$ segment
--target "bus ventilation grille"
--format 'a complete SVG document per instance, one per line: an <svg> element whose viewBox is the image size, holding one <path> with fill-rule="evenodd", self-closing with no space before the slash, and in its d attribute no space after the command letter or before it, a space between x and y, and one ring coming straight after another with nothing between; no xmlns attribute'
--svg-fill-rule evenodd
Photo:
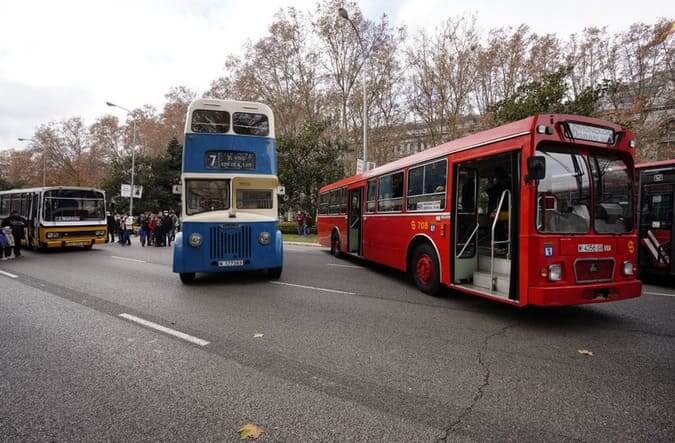
<svg viewBox="0 0 675 443"><path fill-rule="evenodd" d="M219 227L210 227L210 257L212 260L225 259L245 259L251 257L251 226L241 226L234 229L226 229Z"/></svg>

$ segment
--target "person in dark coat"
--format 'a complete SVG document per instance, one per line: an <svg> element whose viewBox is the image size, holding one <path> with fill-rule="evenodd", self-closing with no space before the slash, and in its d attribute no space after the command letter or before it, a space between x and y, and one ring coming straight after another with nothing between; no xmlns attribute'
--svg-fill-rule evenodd
<svg viewBox="0 0 675 443"><path fill-rule="evenodd" d="M111 212L107 212L107 222L108 238L106 239L106 243L111 242L109 243L113 243L115 242L115 238L116 224L114 215Z"/></svg>
<svg viewBox="0 0 675 443"><path fill-rule="evenodd" d="M17 210L12 210L10 216L4 219L1 226L4 227L11 227L13 238L14 236L14 254L17 258L21 256L20 247L21 249L21 242L24 238L24 232L26 225L26 220L18 214Z"/></svg>

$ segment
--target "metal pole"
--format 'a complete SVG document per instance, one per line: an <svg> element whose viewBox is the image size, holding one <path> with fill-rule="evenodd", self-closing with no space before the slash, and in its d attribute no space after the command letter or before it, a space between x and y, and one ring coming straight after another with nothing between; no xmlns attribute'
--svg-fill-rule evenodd
<svg viewBox="0 0 675 443"><path fill-rule="evenodd" d="M132 154L131 177L131 189L129 211L129 216L133 218L133 208L134 190L135 168L135 157L136 135L136 123L134 118L133 123L132 149Z"/></svg>
<svg viewBox="0 0 675 443"><path fill-rule="evenodd" d="M368 125L367 112L367 95L366 91L367 81L367 77L366 73L367 67L367 58L362 45L362 51L364 59L363 64L363 76L362 80L363 96L363 158L365 171L369 170L368 169L367 164L367 129Z"/></svg>

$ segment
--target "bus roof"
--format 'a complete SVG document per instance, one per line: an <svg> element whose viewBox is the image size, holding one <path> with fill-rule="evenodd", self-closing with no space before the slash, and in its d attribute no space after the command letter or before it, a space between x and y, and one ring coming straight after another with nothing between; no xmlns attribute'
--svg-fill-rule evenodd
<svg viewBox="0 0 675 443"><path fill-rule="evenodd" d="M185 134L189 134L193 133L191 128L192 114L194 110L213 110L226 111L231 114L235 112L243 112L263 114L267 116L269 123L269 135L266 137L274 138L275 134L275 128L273 112L271 108L266 104L257 102L241 101L227 99L205 98L200 98L192 101L188 108L185 124Z"/></svg>
<svg viewBox="0 0 675 443"><path fill-rule="evenodd" d="M662 168L671 166L675 166L675 159L669 159L671 160L667 160L648 162L642 163L635 165L636 169L641 169Z"/></svg>
<svg viewBox="0 0 675 443"><path fill-rule="evenodd" d="M75 190L82 190L95 191L105 193L104 190L93 187L66 186L50 186L48 187L22 188L23 189L12 189L1 191L0 190L0 194L23 193L40 192L50 190L70 189Z"/></svg>
<svg viewBox="0 0 675 443"><path fill-rule="evenodd" d="M524 119L512 122L496 127L453 140L383 165L366 172L347 177L337 182L323 186L319 191L322 192L346 186L358 182L399 170L408 166L422 163L441 158L453 153L480 147L492 143L532 133L539 122L549 124L566 121L573 121L611 128L615 131L626 131L623 127L614 123L604 120L590 117L564 114L542 114L530 116Z"/></svg>

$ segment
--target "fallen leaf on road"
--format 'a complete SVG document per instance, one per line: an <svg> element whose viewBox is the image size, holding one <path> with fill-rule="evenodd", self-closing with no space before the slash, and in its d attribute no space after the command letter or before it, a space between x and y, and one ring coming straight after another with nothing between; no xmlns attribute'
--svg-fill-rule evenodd
<svg viewBox="0 0 675 443"><path fill-rule="evenodd" d="M579 354L590 356L593 356L593 353L591 351L583 349L579 350L578 351Z"/></svg>
<svg viewBox="0 0 675 443"><path fill-rule="evenodd" d="M239 429L240 439L258 439L264 432L264 428L254 424L250 423L245 425Z"/></svg>
<svg viewBox="0 0 675 443"><path fill-rule="evenodd" d="M254 338L261 338L265 335L262 333L254 333Z"/></svg>

